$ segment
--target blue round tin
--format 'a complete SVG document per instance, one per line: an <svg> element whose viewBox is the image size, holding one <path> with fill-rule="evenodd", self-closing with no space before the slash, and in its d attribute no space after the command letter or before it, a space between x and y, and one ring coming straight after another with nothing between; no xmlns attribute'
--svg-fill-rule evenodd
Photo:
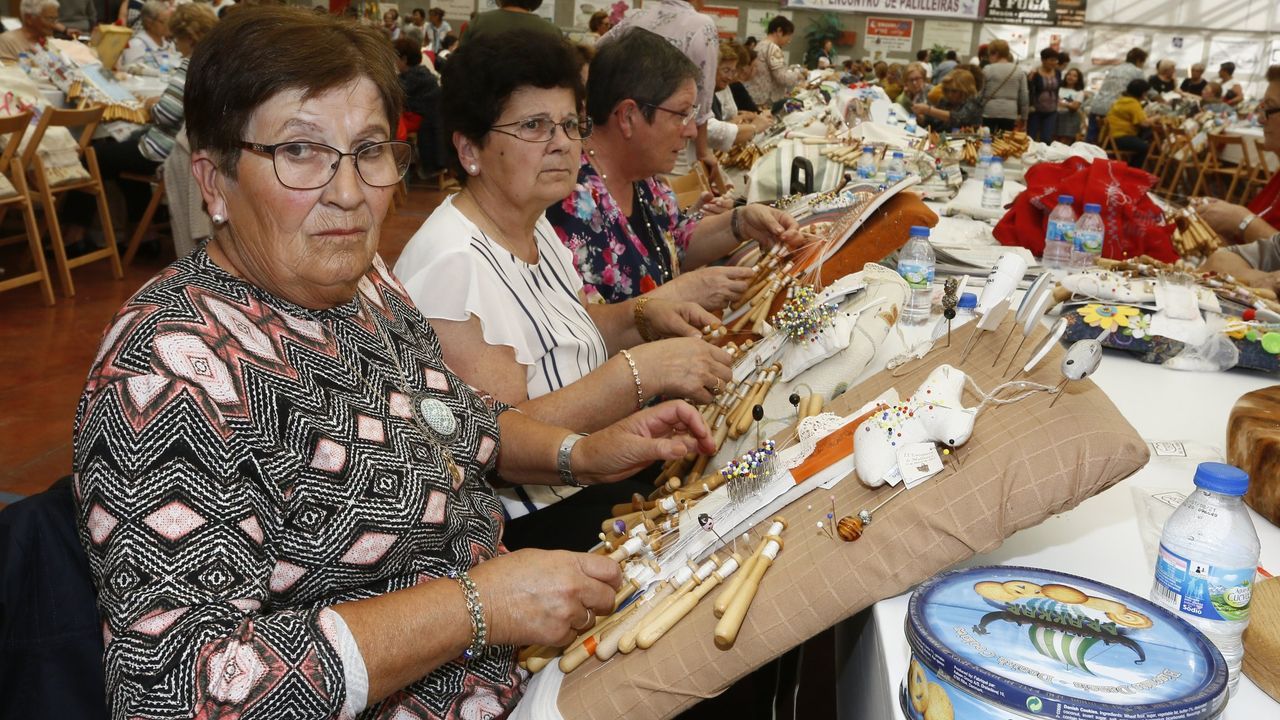
<svg viewBox="0 0 1280 720"><path fill-rule="evenodd" d="M1041 569L990 565L938 574L918 587L909 602L906 631L913 656L899 695L903 711L909 720L1010 720L1014 718L1059 718L1065 720L1209 720L1219 716L1227 700L1227 669L1221 653L1205 637L1182 619L1133 594L1081 577Z"/></svg>

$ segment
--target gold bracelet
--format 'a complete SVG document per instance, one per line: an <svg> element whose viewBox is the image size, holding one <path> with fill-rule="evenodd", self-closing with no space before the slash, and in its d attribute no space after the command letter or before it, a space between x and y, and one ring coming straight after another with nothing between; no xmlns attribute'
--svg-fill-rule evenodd
<svg viewBox="0 0 1280 720"><path fill-rule="evenodd" d="M636 299L633 309L633 318L634 324L641 338L645 342L651 342L657 339L653 334L649 323L645 316L644 307L651 298L642 296Z"/></svg>
<svg viewBox="0 0 1280 720"><path fill-rule="evenodd" d="M643 408L645 403L645 398L640 377L635 363L630 352L626 349L622 349L620 353L624 358L628 364L635 384L637 399L637 408Z"/></svg>

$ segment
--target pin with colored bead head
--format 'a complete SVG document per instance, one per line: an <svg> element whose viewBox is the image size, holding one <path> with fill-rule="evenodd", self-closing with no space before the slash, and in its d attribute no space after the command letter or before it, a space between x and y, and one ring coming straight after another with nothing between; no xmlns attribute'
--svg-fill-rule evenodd
<svg viewBox="0 0 1280 720"><path fill-rule="evenodd" d="M789 396L788 401L795 411L796 415L796 422L798 425L800 418L800 405L801 397L798 392L793 391Z"/></svg>
<svg viewBox="0 0 1280 720"><path fill-rule="evenodd" d="M841 539L847 542L852 542L860 539L866 527L872 523L875 513L907 489L906 484L887 498L869 510L865 509L859 511L856 516L845 516L838 521L836 528L837 533Z"/></svg>
<svg viewBox="0 0 1280 720"><path fill-rule="evenodd" d="M943 315L947 323L947 341L946 346L950 348L951 342L951 338L952 322L957 314L956 308L958 303L958 294L959 282L956 278L952 277L946 279L944 283L944 291L942 299Z"/></svg>

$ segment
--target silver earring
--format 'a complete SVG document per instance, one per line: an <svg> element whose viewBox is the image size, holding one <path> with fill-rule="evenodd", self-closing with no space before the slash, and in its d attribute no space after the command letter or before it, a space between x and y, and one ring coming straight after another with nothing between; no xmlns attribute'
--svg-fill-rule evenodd
<svg viewBox="0 0 1280 720"><path fill-rule="evenodd" d="M212 215L211 219L214 225L219 226L225 224L227 220L225 216L216 213Z"/></svg>
<svg viewBox="0 0 1280 720"><path fill-rule="evenodd" d="M468 169L470 174L475 175L478 173L478 166L475 164L471 164Z"/></svg>

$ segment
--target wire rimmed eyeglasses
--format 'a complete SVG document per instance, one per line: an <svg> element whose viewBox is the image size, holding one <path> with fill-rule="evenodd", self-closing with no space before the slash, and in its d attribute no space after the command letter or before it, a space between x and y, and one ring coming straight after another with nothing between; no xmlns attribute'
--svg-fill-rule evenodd
<svg viewBox="0 0 1280 720"><path fill-rule="evenodd" d="M407 171L413 152L412 144L398 141L384 141L365 145L351 152L345 152L323 143L299 141L270 144L264 144L241 141L240 148L271 156L277 180L287 188L295 190L313 190L326 186L335 176L342 157L352 157L357 174L364 183L372 187L388 187L399 183Z"/></svg>
<svg viewBox="0 0 1280 720"><path fill-rule="evenodd" d="M655 103L636 100L638 104L665 112L678 117L682 126L687 126L693 121L697 114L698 109L696 105L688 110L683 112L678 111L667 108Z"/></svg>
<svg viewBox="0 0 1280 720"><path fill-rule="evenodd" d="M561 128L569 139L576 141L585 140L591 135L593 124L590 118L571 117L557 123L548 116L536 116L511 122L491 126L490 130L511 136L527 142L540 143L550 142L553 138L557 127ZM514 126L514 131L502 129Z"/></svg>

